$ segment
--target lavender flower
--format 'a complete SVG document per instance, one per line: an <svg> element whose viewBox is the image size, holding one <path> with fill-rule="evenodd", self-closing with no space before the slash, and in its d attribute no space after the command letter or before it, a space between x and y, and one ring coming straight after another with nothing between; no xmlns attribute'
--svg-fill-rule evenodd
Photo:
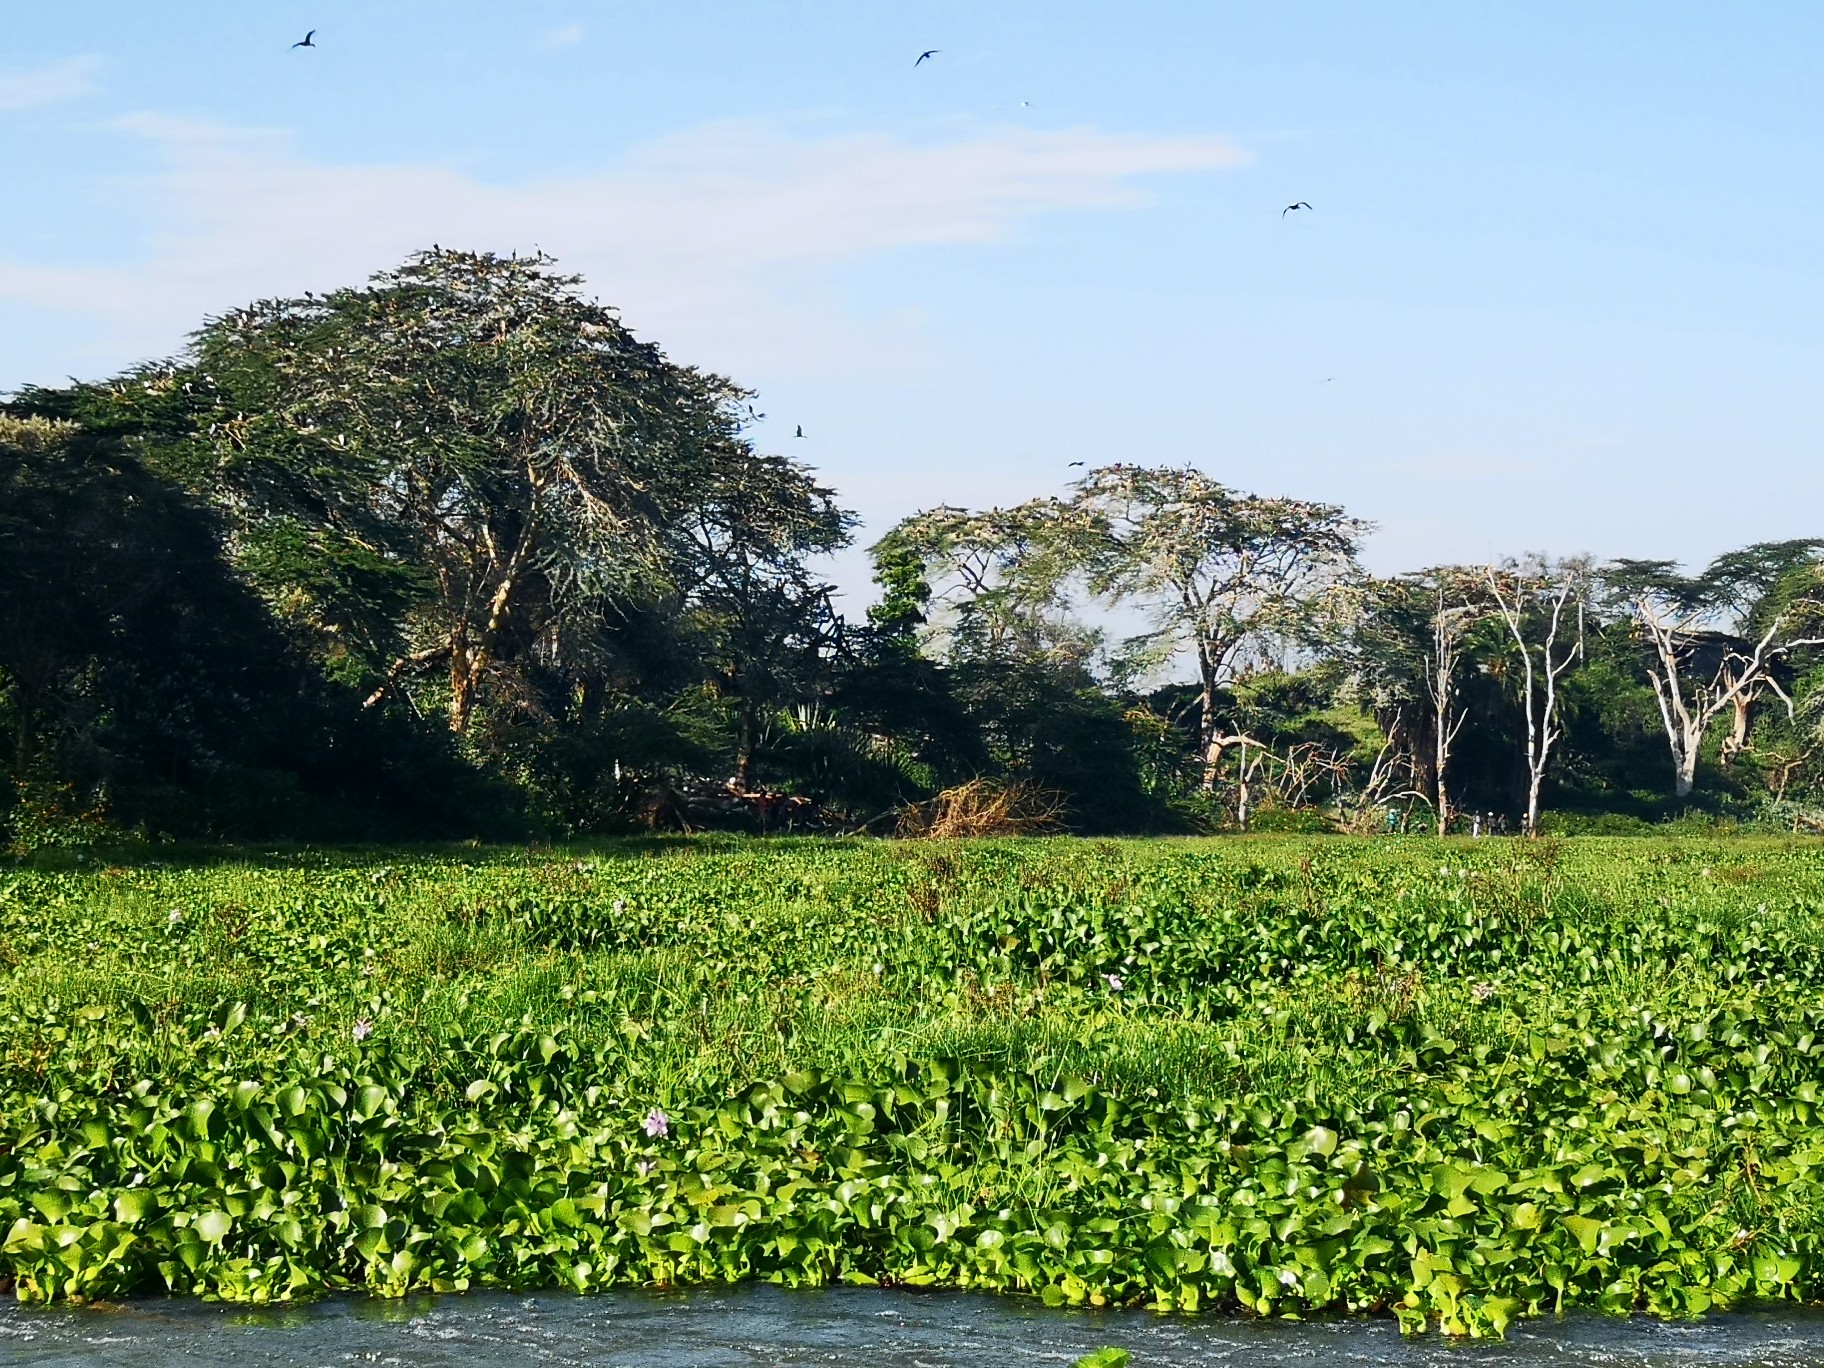
<svg viewBox="0 0 1824 1368"><path fill-rule="evenodd" d="M370 1019L363 1017L356 1020L353 1025L352 1032L354 1039L358 1042L364 1041L372 1034L373 1024Z"/></svg>
<svg viewBox="0 0 1824 1368"><path fill-rule="evenodd" d="M668 1136L669 1130L669 1116L661 1109L655 1106L649 1113L643 1124L645 1134L650 1138L664 1138Z"/></svg>
<svg viewBox="0 0 1824 1368"><path fill-rule="evenodd" d="M644 1160L636 1161L635 1168L642 1177L648 1176L655 1170L657 1166L655 1161Z"/></svg>
<svg viewBox="0 0 1824 1368"><path fill-rule="evenodd" d="M1124 981L1119 975L1113 974L1108 974L1103 976L1110 990L1117 993L1122 991Z"/></svg>

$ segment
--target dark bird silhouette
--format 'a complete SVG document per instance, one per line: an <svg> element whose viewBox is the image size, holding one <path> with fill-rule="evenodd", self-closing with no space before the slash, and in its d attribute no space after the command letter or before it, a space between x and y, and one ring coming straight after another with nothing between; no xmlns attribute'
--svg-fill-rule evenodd
<svg viewBox="0 0 1824 1368"><path fill-rule="evenodd" d="M797 425L794 435L795 438L804 438L805 436L801 425Z"/></svg>
<svg viewBox="0 0 1824 1368"><path fill-rule="evenodd" d="M1282 212L1282 219L1286 214L1298 209L1310 210L1313 207L1307 202L1299 201L1287 206Z"/></svg>
<svg viewBox="0 0 1824 1368"><path fill-rule="evenodd" d="M940 50L926 50L920 54L914 63L915 67L924 61L938 54Z"/></svg>
<svg viewBox="0 0 1824 1368"><path fill-rule="evenodd" d="M302 40L291 45L294 48L304 47L311 48L317 47L314 43L314 34L317 30L313 29L308 31L306 37Z"/></svg>
<svg viewBox="0 0 1824 1368"><path fill-rule="evenodd" d="M1081 467L1085 465L1085 461L1080 460L1067 463L1069 467Z"/></svg>

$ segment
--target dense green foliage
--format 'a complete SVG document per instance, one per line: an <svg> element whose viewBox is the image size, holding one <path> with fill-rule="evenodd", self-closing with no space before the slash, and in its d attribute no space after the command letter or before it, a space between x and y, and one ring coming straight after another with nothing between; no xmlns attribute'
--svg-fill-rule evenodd
<svg viewBox="0 0 1824 1368"><path fill-rule="evenodd" d="M888 529L872 548L879 602L845 616L822 577L855 522L809 468L763 449L764 416L736 383L668 358L546 259L432 249L356 287L257 302L206 321L183 351L102 382L17 392L0 407L0 844L26 849L88 841L102 829L197 839L565 838L660 828L883 830L910 808L976 780L1038 794L1075 833L1176 833L1240 829L1473 830L1490 821L1605 830L1679 817L1824 831L1824 542L1808 538L1743 547L1688 575L1670 561L1526 561L1370 577L1355 559L1366 526L1335 505L1239 492L1192 466L1087 461L1067 494L979 512L939 504Z"/></svg>
<svg viewBox="0 0 1824 1368"><path fill-rule="evenodd" d="M1 876L0 1270L28 1298L91 1297L155 1288L258 1301L350 1285L381 1291L769 1278L792 1285L848 1280L1018 1290L1052 1301L1250 1309L1379 1308L1454 1332L1498 1333L1514 1314L1576 1304L1683 1315L1751 1299L1823 1292L1824 870L1804 844L1769 841L1319 841L1259 838L1225 843L649 843L541 854L251 855L190 866L40 864Z"/></svg>

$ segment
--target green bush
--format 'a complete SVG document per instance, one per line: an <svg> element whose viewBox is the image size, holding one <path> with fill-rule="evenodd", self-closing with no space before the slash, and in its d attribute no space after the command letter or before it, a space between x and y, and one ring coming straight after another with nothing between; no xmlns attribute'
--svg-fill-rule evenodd
<svg viewBox="0 0 1824 1368"><path fill-rule="evenodd" d="M1249 830L1262 833L1301 834L1323 834L1335 832L1335 824L1327 814L1317 809L1309 808L1290 809L1266 807L1259 809L1249 816Z"/></svg>

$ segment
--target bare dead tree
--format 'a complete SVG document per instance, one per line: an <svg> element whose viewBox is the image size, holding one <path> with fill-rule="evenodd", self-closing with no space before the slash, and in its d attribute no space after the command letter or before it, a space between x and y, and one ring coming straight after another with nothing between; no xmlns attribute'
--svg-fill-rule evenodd
<svg viewBox="0 0 1824 1368"><path fill-rule="evenodd" d="M1203 754L1206 779L1206 792L1213 790L1214 776L1232 750L1236 758L1236 815L1238 828L1247 831L1253 808L1252 801L1254 784L1265 761L1272 753L1267 744L1243 732L1224 732L1218 729L1206 743Z"/></svg>
<svg viewBox="0 0 1824 1368"><path fill-rule="evenodd" d="M1584 654L1584 622L1590 567L1586 559L1551 562L1540 556L1525 564L1514 562L1485 568L1485 586L1522 662L1521 675L1528 785L1524 829L1528 836L1538 835L1540 793L1554 747L1561 738L1559 680Z"/></svg>
<svg viewBox="0 0 1824 1368"><path fill-rule="evenodd" d="M1692 792L1702 744L1716 718L1736 708L1738 700L1764 689L1780 698L1790 718L1795 705L1773 672L1779 661L1796 648L1824 645L1824 638L1779 639L1790 613L1778 614L1757 640L1723 645L1717 665L1708 673L1690 670L1700 654L1692 648L1701 641L1717 642L1717 634L1703 631L1701 610L1686 608L1651 590L1636 593L1628 603L1637 628L1654 653L1647 669L1669 744L1674 767L1676 796L1683 798Z"/></svg>
<svg viewBox="0 0 1824 1368"><path fill-rule="evenodd" d="M1464 638L1479 616L1479 606L1465 599L1451 603L1454 577L1440 574L1436 582L1431 641L1427 654L1426 688L1436 717L1434 732L1435 819L1437 835L1447 835L1454 814L1448 787L1448 767L1452 747L1467 718L1467 710L1457 706L1459 664Z"/></svg>

